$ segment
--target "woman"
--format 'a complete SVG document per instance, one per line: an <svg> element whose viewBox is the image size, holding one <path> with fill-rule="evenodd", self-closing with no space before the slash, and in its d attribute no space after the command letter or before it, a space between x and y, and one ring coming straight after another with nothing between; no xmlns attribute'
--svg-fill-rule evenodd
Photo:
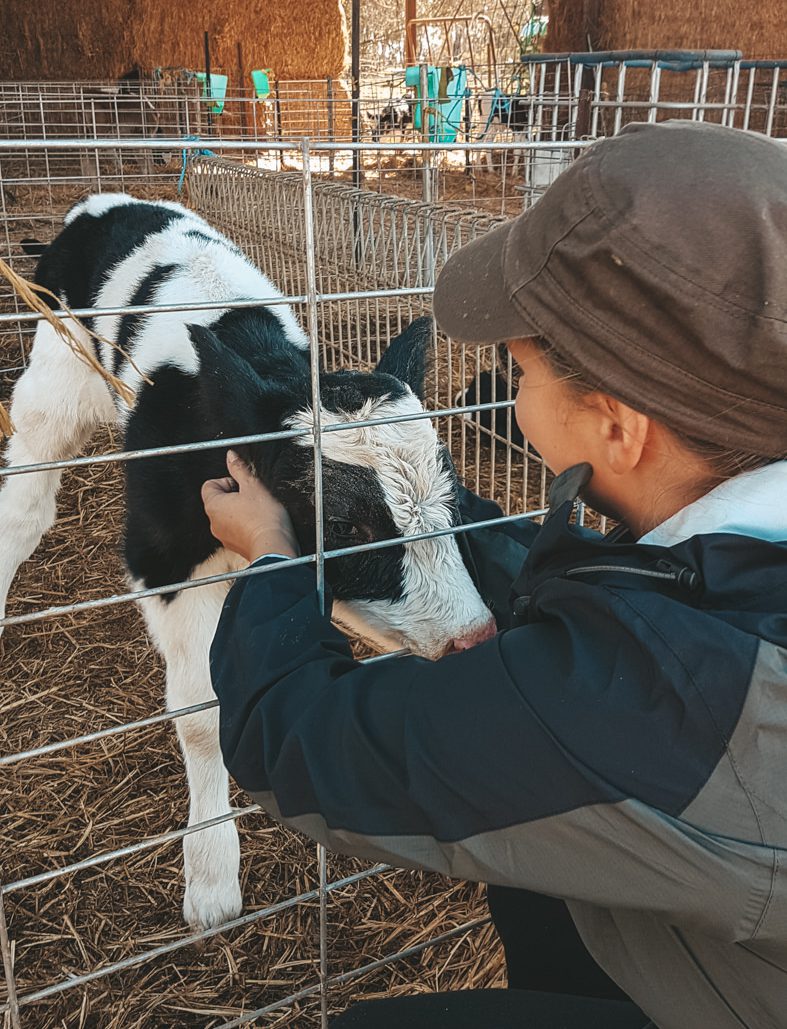
<svg viewBox="0 0 787 1029"><path fill-rule="evenodd" d="M775 141L719 127L677 122L633 127L590 148L531 210L460 251L445 266L435 289L435 317L450 337L476 343L507 342L518 373L516 422L557 476L545 525L527 536L530 548L495 639L432 663L414 657L364 667L354 662L344 638L316 608L313 572L304 567L276 569L233 586L214 643L211 669L221 708L223 753L230 771L272 814L339 851L490 883L491 910L506 947L511 989L408 998L352 1007L336 1025L565 1029L731 1029L787 1026L787 375L787 152ZM249 560L275 561L298 552L287 514L237 460L229 459L230 479L205 484L203 495L215 536ZM579 494L622 524L612 537L593 536L569 524ZM471 554L482 593L496 562L495 536L484 529Z"/></svg>

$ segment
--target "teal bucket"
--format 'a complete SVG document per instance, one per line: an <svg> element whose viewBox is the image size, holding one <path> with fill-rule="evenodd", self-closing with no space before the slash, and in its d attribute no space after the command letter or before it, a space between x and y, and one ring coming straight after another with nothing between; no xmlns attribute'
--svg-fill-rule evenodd
<svg viewBox="0 0 787 1029"><path fill-rule="evenodd" d="M432 66L427 67L427 85L428 95L425 101L431 110L428 114L428 138L430 142L449 143L454 142L462 122L463 104L467 91L467 69L463 66L450 67L452 76L445 89L445 97L440 97L440 81L449 69ZM409 66L405 73L405 85L416 88L416 93L420 101L420 66ZM422 113L423 103L416 103L414 113L414 126L417 131L422 131Z"/></svg>
<svg viewBox="0 0 787 1029"><path fill-rule="evenodd" d="M211 113L219 115L223 112L228 82L228 76L220 74L211 73L210 78L210 97L208 97L206 72L198 72L196 76L198 81L202 84L202 98L210 103L209 109Z"/></svg>
<svg viewBox="0 0 787 1029"><path fill-rule="evenodd" d="M259 69L251 71L251 76L254 88L256 98L262 100L267 99L271 93L270 81L271 69Z"/></svg>

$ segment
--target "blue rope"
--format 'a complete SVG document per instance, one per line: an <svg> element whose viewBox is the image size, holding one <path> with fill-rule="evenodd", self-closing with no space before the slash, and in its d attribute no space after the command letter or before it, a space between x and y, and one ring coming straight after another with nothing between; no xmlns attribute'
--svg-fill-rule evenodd
<svg viewBox="0 0 787 1029"><path fill-rule="evenodd" d="M182 164L179 178L177 191L179 195L182 193L189 159L198 156L203 156L212 157L216 156L214 152L208 149L199 149L191 150L183 148L182 153ZM201 137L193 135L188 135L181 137L185 140L190 141L198 141Z"/></svg>

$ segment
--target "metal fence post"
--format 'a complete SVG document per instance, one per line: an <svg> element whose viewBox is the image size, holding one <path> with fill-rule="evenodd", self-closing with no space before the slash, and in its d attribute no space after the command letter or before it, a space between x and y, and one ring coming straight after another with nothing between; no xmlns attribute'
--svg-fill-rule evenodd
<svg viewBox="0 0 787 1029"><path fill-rule="evenodd" d="M429 103L428 80L428 65L422 64L419 69L419 85L421 96L421 128L422 142L430 143L430 130L429 121L431 109ZM432 153L426 149L423 153L422 169L423 177L423 198L426 203L432 203Z"/></svg>
<svg viewBox="0 0 787 1029"><path fill-rule="evenodd" d="M432 112L429 95L428 65L422 64L419 68L421 100L421 124L422 140L426 143L431 143L430 119ZM425 229L424 251L422 258L421 285L434 285L434 233L432 219L427 215ZM423 199L426 204L433 204L433 154L431 150L424 150L422 166L423 182ZM432 122L435 127L435 139L436 137L436 117Z"/></svg>
<svg viewBox="0 0 787 1029"><path fill-rule="evenodd" d="M320 363L317 306L317 281L310 141L304 137L301 144L303 175L304 213L304 227L306 250L306 271L307 323L310 345L310 356L313 426L314 491L315 502L315 552L316 586L320 611L324 614L325 606L322 463L321 444ZM318 844L317 855L319 874L319 963L321 1027L327 1029L327 862L325 847Z"/></svg>
<svg viewBox="0 0 787 1029"><path fill-rule="evenodd" d="M327 92L328 139L331 143L336 141L334 104L334 97L333 78L328 75L326 84ZM328 155L328 162L330 177L335 178L335 153L332 149Z"/></svg>

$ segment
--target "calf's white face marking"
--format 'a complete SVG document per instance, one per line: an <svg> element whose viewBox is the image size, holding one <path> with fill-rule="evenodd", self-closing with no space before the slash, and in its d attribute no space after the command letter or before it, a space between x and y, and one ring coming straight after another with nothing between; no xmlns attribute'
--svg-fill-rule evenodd
<svg viewBox="0 0 787 1029"><path fill-rule="evenodd" d="M341 464L373 470L394 524L403 539L402 595L396 600L338 600L334 606L334 618L373 643L388 648L405 647L433 659L450 649L453 641L472 634L489 623L491 615L475 589L452 536L406 542L408 537L453 527L458 520L455 477L443 446L430 420L422 419L322 433L322 456ZM422 413L423 407L415 395L409 391L395 400L388 396L368 401L353 411L320 410L321 426ZM313 424L312 410L305 409L288 418L288 427L310 430ZM297 439L300 446L312 447L312 437L308 435Z"/></svg>

